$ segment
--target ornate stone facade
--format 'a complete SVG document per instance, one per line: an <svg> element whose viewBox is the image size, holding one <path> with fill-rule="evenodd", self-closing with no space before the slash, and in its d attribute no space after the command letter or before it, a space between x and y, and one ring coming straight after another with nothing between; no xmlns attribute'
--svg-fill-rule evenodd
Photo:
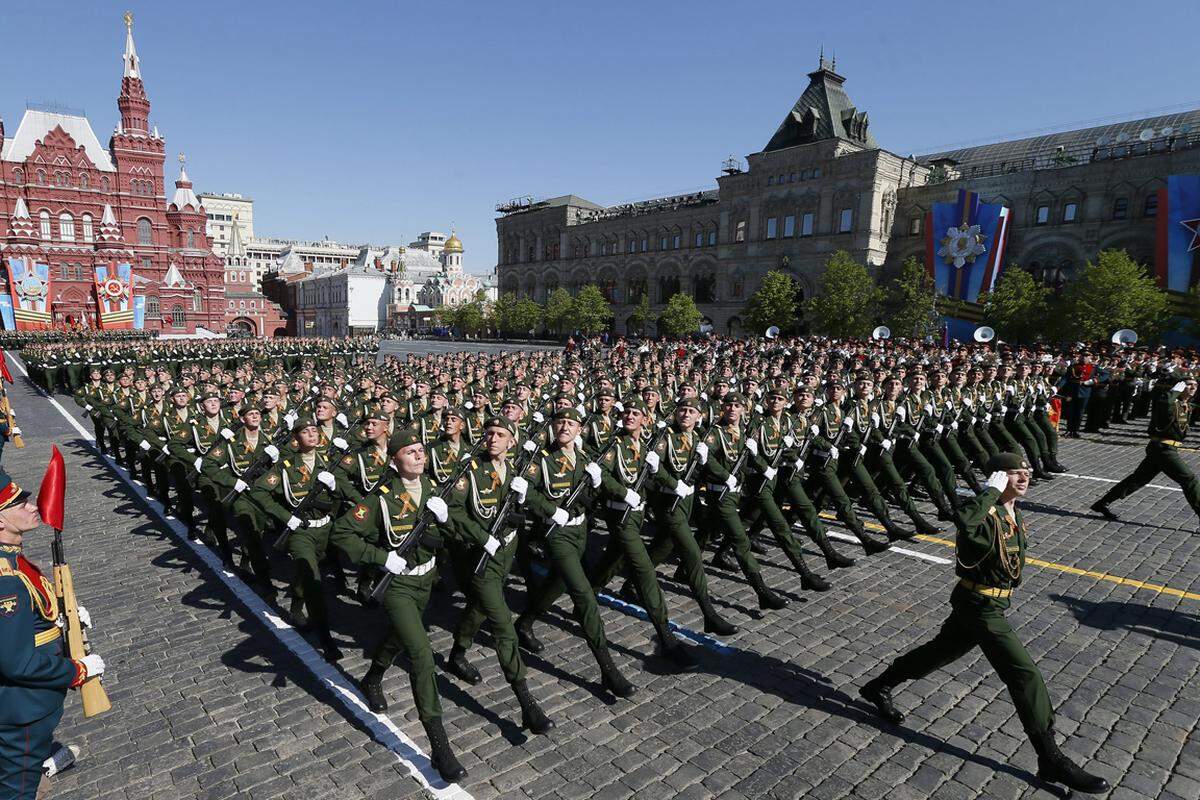
<svg viewBox="0 0 1200 800"><path fill-rule="evenodd" d="M816 290L827 257L844 249L882 278L895 272L906 255L925 256L924 215L933 202L952 201L961 187L979 192L985 202L1003 202L1015 215L1006 260L1059 287L1102 247L1124 247L1148 265L1154 254L1154 192L1170 174L1200 172L1200 111L919 157L902 157L881 148L870 133L868 115L855 107L844 89L845 79L822 59L803 93L762 151L748 156L746 166L729 161L716 190L606 208L573 195L538 201L526 198L498 206L498 288L543 300L558 285L574 292L591 282L597 284L614 305L614 328L622 333L643 292L648 292L655 314L675 291L692 294L706 319L719 332L741 333L744 304L770 269L789 271L806 297Z"/></svg>

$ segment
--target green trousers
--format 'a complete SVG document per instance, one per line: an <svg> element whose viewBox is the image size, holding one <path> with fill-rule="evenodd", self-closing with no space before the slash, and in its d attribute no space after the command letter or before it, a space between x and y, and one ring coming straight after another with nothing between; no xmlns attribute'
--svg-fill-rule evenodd
<svg viewBox="0 0 1200 800"><path fill-rule="evenodd" d="M292 586L292 593L295 598L303 600L309 620L320 631L328 631L328 616L321 576L321 563L327 552L332 525L327 524L317 529L301 528L289 534L287 541L287 552L293 561L295 569Z"/></svg>
<svg viewBox="0 0 1200 800"><path fill-rule="evenodd" d="M784 468L775 482L775 499L780 508L788 507L787 516L793 519L799 519L806 531L814 540L825 533L824 525L820 518L818 509L805 490L802 480L802 474L790 468Z"/></svg>
<svg viewBox="0 0 1200 800"><path fill-rule="evenodd" d="M746 522L746 528L751 531L757 530L759 525L766 524L773 537L793 565L798 569L803 562L803 554L801 545L794 535L791 528L775 497L775 481L767 483L762 491L743 500L740 510Z"/></svg>
<svg viewBox="0 0 1200 800"><path fill-rule="evenodd" d="M455 542L451 545L451 562L459 587L466 595L467 603L454 635L454 647L468 650L484 620L489 621L496 655L506 679L510 684L526 679L526 668L518 650L518 643L511 613L504 596L504 585L516 553L517 543L515 537L488 560L482 575L475 575L475 567L484 551L478 545Z"/></svg>
<svg viewBox="0 0 1200 800"><path fill-rule="evenodd" d="M243 493L236 498L232 505L230 517L242 548L249 560L254 574L264 582L270 580L271 570L263 540L264 533L275 528L274 522L267 517L253 500Z"/></svg>
<svg viewBox="0 0 1200 800"><path fill-rule="evenodd" d="M545 552L549 561L549 575L531 591L525 611L521 616L532 621L547 611L565 591L573 602L573 613L589 646L593 651L607 647L605 634L596 596L584 569L583 556L586 549L588 531L586 520L584 524L567 527L556 527L546 541Z"/></svg>
<svg viewBox="0 0 1200 800"><path fill-rule="evenodd" d="M1049 418L1048 412L1044 407L1034 411L1031 415L1030 429L1036 435L1040 432L1039 444L1044 454L1048 454L1053 461L1057 461L1058 443L1058 436L1055 427Z"/></svg>
<svg viewBox="0 0 1200 800"><path fill-rule="evenodd" d="M695 538L699 547L703 549L708 543L709 536L718 532L722 533L724 545L731 547L741 570L747 578L762 571L752 551L749 537L740 512L741 494L732 492L725 492L723 498L718 500L719 490L707 489L701 516L701 524Z"/></svg>
<svg viewBox="0 0 1200 800"><path fill-rule="evenodd" d="M442 711L435 679L436 672L432 648L422 620L436 576L436 570L421 576L396 576L390 584L382 602L390 627L383 643L372 659L372 666L381 669L389 667L402 650L407 656L410 682L419 719L423 721L440 718Z"/></svg>
<svg viewBox="0 0 1200 800"><path fill-rule="evenodd" d="M947 512L954 501L947 499L944 487L937 472L922 452L918 444L910 439L901 439L893 461L899 467L922 487L941 514Z"/></svg>
<svg viewBox="0 0 1200 800"><path fill-rule="evenodd" d="M905 681L920 679L964 656L978 646L1008 689L1023 727L1032 740L1043 734L1053 725L1053 710L1042 675L1015 634L1004 615L1004 608L991 599L974 593L957 585L951 597L951 613L934 638L896 659L878 679L886 685L896 686Z"/></svg>
<svg viewBox="0 0 1200 800"><path fill-rule="evenodd" d="M602 590L612 579L623 560L632 572L632 577L643 607L656 631L667 632L668 615L653 563L640 534L644 519L644 510L631 511L622 523L623 511L605 506L603 515L609 534L608 542L598 562L588 572L589 583L597 591Z"/></svg>
<svg viewBox="0 0 1200 800"><path fill-rule="evenodd" d="M876 486L889 493L896 501L901 510L915 522L921 517L920 513L908 492L906 484L895 465L891 452L880 447L875 447L868 457L868 464L875 475Z"/></svg>
<svg viewBox="0 0 1200 800"><path fill-rule="evenodd" d="M692 595L698 602L710 596L702 558L702 551L691 528L690 519L694 505L695 495L680 500L672 512L671 508L677 499L677 495L654 492L650 498L651 509L657 524L656 533L647 551L653 564L662 564L673 552L679 555L682 574L692 591Z"/></svg>
<svg viewBox="0 0 1200 800"><path fill-rule="evenodd" d="M943 492L948 498L954 498L957 489L954 467L942 449L938 434L931 432L925 432L921 434L920 451L934 471Z"/></svg>
<svg viewBox="0 0 1200 800"><path fill-rule="evenodd" d="M1025 452L1030 464L1040 469L1041 451L1035 438L1027 426L1025 415L1015 415L1005 422L1012 436Z"/></svg>
<svg viewBox="0 0 1200 800"><path fill-rule="evenodd" d="M860 499L871 511L874 516L882 523L890 523L891 521L886 502L878 489L858 451L854 451L843 456L838 459L837 473L843 485L852 482L857 484L860 490Z"/></svg>
<svg viewBox="0 0 1200 800"><path fill-rule="evenodd" d="M1161 442L1151 441L1146 448L1146 455L1132 473L1115 485L1099 500L1098 504L1107 505L1127 497L1146 485L1160 473L1164 473L1181 487L1187 501L1193 510L1200 516L1200 481L1179 455L1176 447Z"/></svg>
<svg viewBox="0 0 1200 800"><path fill-rule="evenodd" d="M979 421L972 428L972 432L975 438L985 450L989 457L1000 454L1000 450L991 435L989 428L989 424Z"/></svg>
<svg viewBox="0 0 1200 800"><path fill-rule="evenodd" d="M1003 452L1018 452L1022 449L1020 444L1014 436L1007 425L1003 415L996 414L989 426L989 432L996 446Z"/></svg>
<svg viewBox="0 0 1200 800"><path fill-rule="evenodd" d="M863 527L855 512L854 507L839 478L838 469L838 459L831 459L827 463L822 455L812 455L808 473L808 480L811 490L809 496L814 507L819 511L827 498L832 504L837 518L857 536L863 533Z"/></svg>

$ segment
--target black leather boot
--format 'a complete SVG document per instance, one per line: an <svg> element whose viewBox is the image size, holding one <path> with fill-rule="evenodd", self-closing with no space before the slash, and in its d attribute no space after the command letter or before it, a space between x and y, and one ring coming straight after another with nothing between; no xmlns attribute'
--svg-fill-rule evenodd
<svg viewBox="0 0 1200 800"><path fill-rule="evenodd" d="M731 547L726 544L722 544L718 549L711 561L712 567L732 572L738 571L739 567L737 562L731 553Z"/></svg>
<svg viewBox="0 0 1200 800"><path fill-rule="evenodd" d="M787 604L787 600L774 592L766 586L760 571L747 574L748 582L755 591L760 609L769 610L778 610L784 608Z"/></svg>
<svg viewBox="0 0 1200 800"><path fill-rule="evenodd" d="M632 697L637 691L636 687L622 675L613 662L608 647L593 651L601 672L602 685L611 693L617 697L626 698Z"/></svg>
<svg viewBox="0 0 1200 800"><path fill-rule="evenodd" d="M737 627L720 616L713 606L710 598L707 594L697 599L705 621L704 632L724 636L732 635L739 631Z"/></svg>
<svg viewBox="0 0 1200 800"><path fill-rule="evenodd" d="M908 514L913 523L917 533L925 535L937 535L942 532L918 511L915 509Z"/></svg>
<svg viewBox="0 0 1200 800"><path fill-rule="evenodd" d="M547 717L529 691L526 680L513 682L512 686L522 710L522 725L531 732L539 735L544 734L554 727L554 723Z"/></svg>
<svg viewBox="0 0 1200 800"><path fill-rule="evenodd" d="M824 527L820 526L817 530L811 533L811 537L823 554L828 568L832 569L852 567L855 563L854 559L837 551L828 537Z"/></svg>
<svg viewBox="0 0 1200 800"><path fill-rule="evenodd" d="M480 673L467 659L465 650L456 645L452 649L447 661L447 670L470 685L477 685L482 679Z"/></svg>
<svg viewBox="0 0 1200 800"><path fill-rule="evenodd" d="M1098 513L1106 519L1112 521L1120 521L1120 518L1108 507L1108 503L1102 498L1090 506L1090 509Z"/></svg>
<svg viewBox="0 0 1200 800"><path fill-rule="evenodd" d="M373 664L359 683L370 710L375 713L381 713L387 710L388 706L382 686L382 678L386 669Z"/></svg>
<svg viewBox="0 0 1200 800"><path fill-rule="evenodd" d="M890 543L878 540L868 535L860 525L851 528L851 532L857 537L865 551L868 555L876 554L890 549Z"/></svg>
<svg viewBox="0 0 1200 800"><path fill-rule="evenodd" d="M698 662L687 647L680 642L669 629L669 625L661 626L654 624L659 647L659 655L670 663L678 672L689 671L698 667Z"/></svg>
<svg viewBox="0 0 1200 800"><path fill-rule="evenodd" d="M466 776L467 772L455 756L451 748L440 718L435 718L428 720L421 720L430 743L431 753L430 761L441 777L449 783L455 782Z"/></svg>
<svg viewBox="0 0 1200 800"><path fill-rule="evenodd" d="M1058 748L1052 727L1039 736L1033 737L1032 741L1038 754L1038 777L1044 781L1061 784L1075 791L1092 794L1097 794L1109 791L1110 787L1107 781L1103 778L1085 771Z"/></svg>
<svg viewBox="0 0 1200 800"><path fill-rule="evenodd" d="M329 631L325 629L320 636L320 640L323 656L325 660L331 663L335 663L339 661L344 657L344 653L338 646Z"/></svg>
<svg viewBox="0 0 1200 800"><path fill-rule="evenodd" d="M304 602L302 598L294 596L291 601L289 611L289 615L291 619L293 627L301 630L306 630L309 626L309 620L304 607Z"/></svg>
<svg viewBox="0 0 1200 800"><path fill-rule="evenodd" d="M889 541L904 540L911 540L916 536L915 532L904 528L889 518L882 521L882 523Z"/></svg>
<svg viewBox="0 0 1200 800"><path fill-rule="evenodd" d="M828 591L832 588L831 584L813 571L807 564L802 555L798 553L794 556L788 552L788 558L801 577L801 587L805 590L820 592Z"/></svg>
<svg viewBox="0 0 1200 800"><path fill-rule="evenodd" d="M892 687L883 682L880 678L875 678L861 687L859 692L862 697L876 707L881 717L894 724L898 724L903 721L904 715L895 707L891 693Z"/></svg>
<svg viewBox="0 0 1200 800"><path fill-rule="evenodd" d="M518 618L514 626L517 634L518 642L520 647L531 653L541 653L544 649L544 645L536 636L533 631L533 620L523 616Z"/></svg>

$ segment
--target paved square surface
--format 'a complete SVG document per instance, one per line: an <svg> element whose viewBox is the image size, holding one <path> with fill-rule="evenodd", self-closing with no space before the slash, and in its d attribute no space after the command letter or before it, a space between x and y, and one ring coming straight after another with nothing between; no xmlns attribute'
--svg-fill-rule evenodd
<svg viewBox="0 0 1200 800"><path fill-rule="evenodd" d="M475 688L439 674L447 731L470 775L459 788L429 787L410 772L426 745L401 665L386 677L389 729L343 691L367 669L363 652L381 637L383 616L343 597L333 603L334 630L348 657L334 670L318 668L294 630L237 595L238 580L217 574L212 559L180 538L75 427L17 371L11 394L28 445L4 450L4 466L20 484L35 491L53 443L60 445L68 469L67 546L80 597L97 623L91 639L109 666L104 679L115 709L85 722L74 694L55 738L82 746L83 762L54 780L54 798L397 798L421 796L567 798L1036 798L1056 796L1032 778L1037 764L1002 685L978 652L896 694L907 721L897 728L879 721L857 695L858 686L898 653L932 635L944 618L953 578L951 547L930 538L905 548L866 559L855 545L838 543L860 563L832 574L833 592L805 593L778 549L763 558L768 583L792 598L788 608L759 617L752 592L739 576L710 569L710 583L720 608L741 630L718 645L697 647L702 669L682 676L665 674L653 653L649 623L609 606L601 610L616 661L640 689L634 699L614 701L600 688L598 671L564 600L538 632L548 649L527 659L531 687L557 725L548 737L527 736L484 631L471 654L485 681ZM1062 444L1060 458L1072 474L1034 486L1026 504L1034 563L1028 566L1009 618L1046 676L1066 751L1114 784L1113 798L1200 798L1200 685L1200 542L1195 515L1165 477L1115 508L1125 522L1106 522L1085 509L1107 486L1137 464L1144 442L1140 425ZM439 664L448 651L462 596L445 592L435 593L427 619ZM699 612L666 564L660 570L673 620L694 632L703 628ZM49 565L49 534L27 539L26 554ZM389 352L461 346L387 343ZM510 589L510 606L520 611L525 591L518 580ZM60 394L61 409L78 420L79 408ZM1186 452L1188 462L1200 469L1200 453Z"/></svg>

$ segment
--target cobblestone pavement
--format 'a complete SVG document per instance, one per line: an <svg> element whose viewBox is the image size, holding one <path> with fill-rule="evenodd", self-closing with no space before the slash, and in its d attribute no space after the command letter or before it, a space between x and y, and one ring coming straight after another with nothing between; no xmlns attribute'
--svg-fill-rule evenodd
<svg viewBox="0 0 1200 800"><path fill-rule="evenodd" d="M600 689L597 670L565 603L538 631L548 650L528 659L530 684L558 725L548 737L529 737L519 729L519 710L482 635L471 656L486 680L476 688L441 675L447 730L470 773L457 797L604 798L1040 798L1056 796L1032 777L1037 764L1002 685L978 653L898 692L897 702L909 718L898 728L881 723L858 698L857 687L894 655L933 634L943 619L953 578L947 545L926 539L907 546L935 561L889 551L834 574L835 590L821 595L805 592L777 549L763 558L768 582L792 598L787 609L759 618L752 592L738 577L712 569L711 585L725 612L742 629L719 647L698 647L703 669L683 676L664 674L653 654L648 623L607 606L601 613L618 663L641 688L634 700L612 701ZM86 722L73 695L56 738L83 746L84 759L54 782L55 798L403 798L429 795L398 754L410 752L346 706L336 686L297 654L296 636L239 600L200 555L151 515L132 487L19 373L11 394L29 446L5 450L4 465L22 485L36 489L53 442L62 448L68 467L67 545L81 598L97 622L93 643L106 660L114 711ZM1116 508L1127 522L1107 522L1085 510L1107 484L1081 476L1035 485L1026 504L1034 556L1009 617L1046 676L1066 750L1114 783L1113 799L1200 797L1200 624L1200 542L1196 520L1178 490L1147 488ZM1064 441L1060 458L1077 475L1118 479L1137 463L1143 439L1134 427L1121 427L1099 440ZM363 649L379 640L382 616L343 598L334 604L335 632L349 655L340 665L342 683L366 670ZM426 747L402 667L395 667L385 680L390 720L422 750ZM440 664L462 597L438 593L427 618ZM702 628L699 613L665 565L660 572L674 621L694 631ZM26 546L31 557L49 564L49 535L39 535ZM519 582L510 591L510 604L519 610L524 592ZM1200 452L1184 456L1200 469ZM68 414L79 409L60 396Z"/></svg>

